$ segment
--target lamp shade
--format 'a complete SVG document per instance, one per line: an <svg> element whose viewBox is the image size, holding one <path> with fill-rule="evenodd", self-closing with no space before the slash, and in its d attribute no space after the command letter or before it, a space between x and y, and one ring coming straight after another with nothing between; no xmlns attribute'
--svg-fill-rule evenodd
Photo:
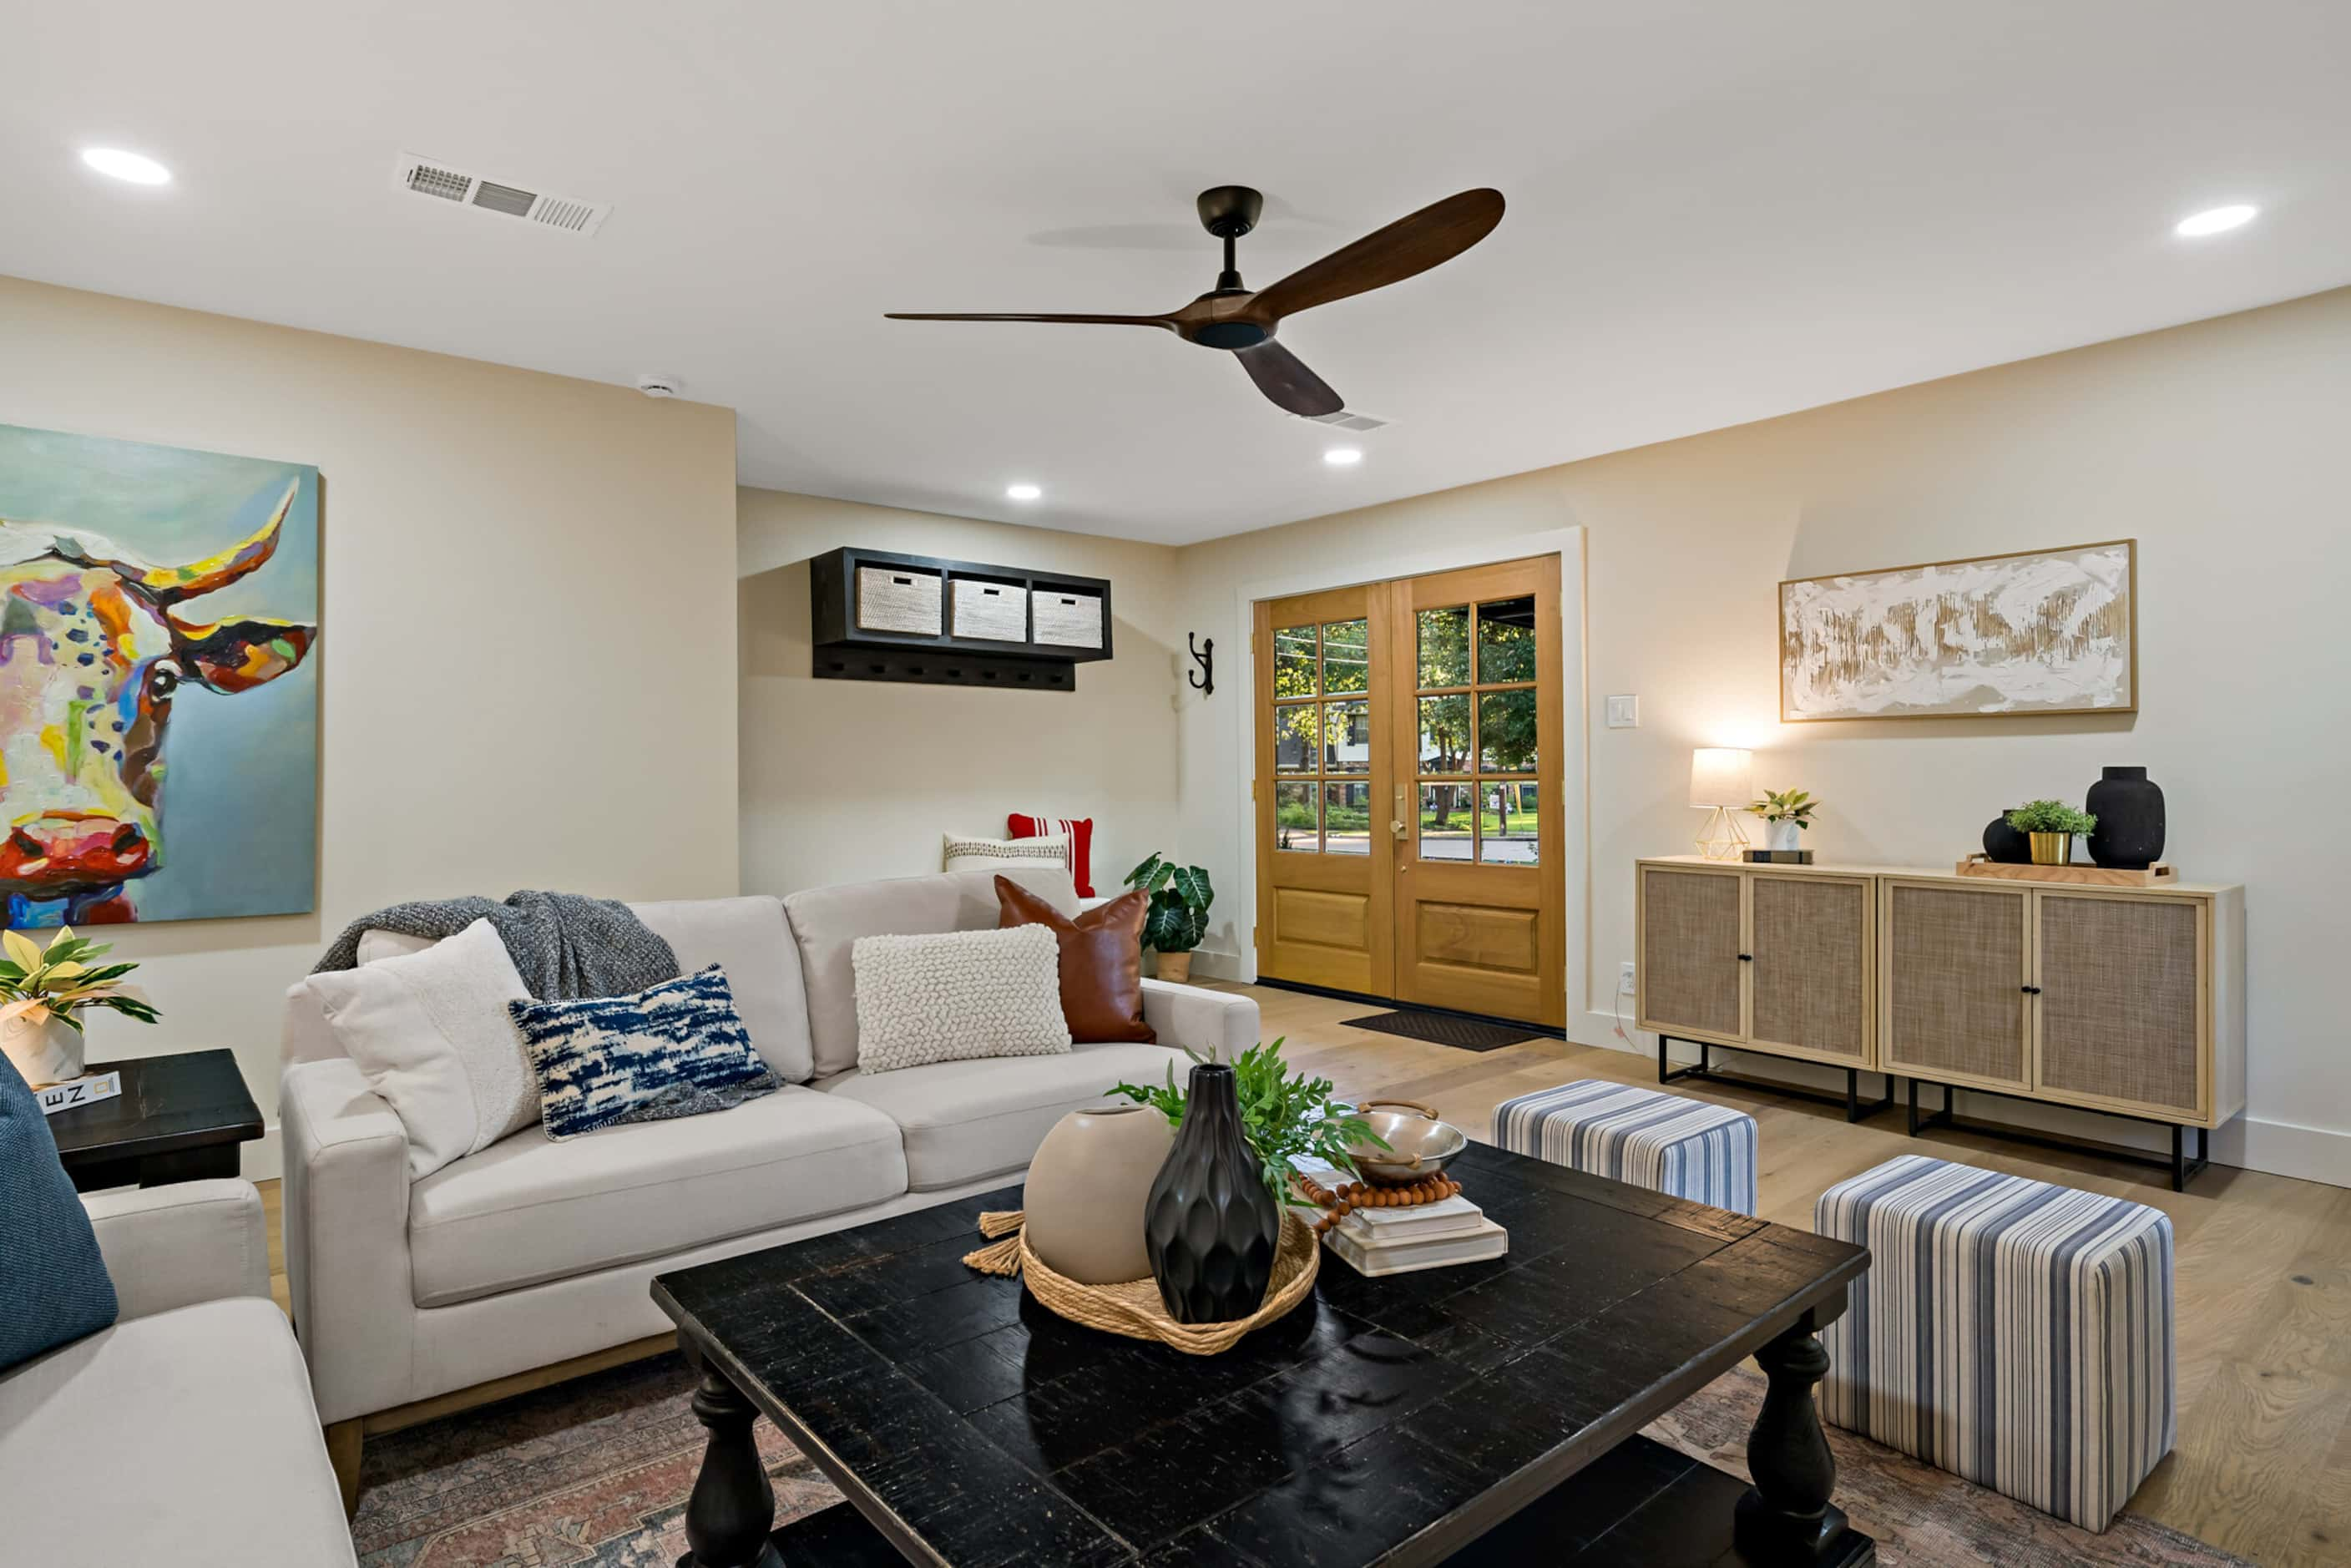
<svg viewBox="0 0 2351 1568"><path fill-rule="evenodd" d="M1744 749L1719 747L1695 748L1691 768L1689 803L1693 808L1745 807L1753 801L1751 753Z"/></svg>

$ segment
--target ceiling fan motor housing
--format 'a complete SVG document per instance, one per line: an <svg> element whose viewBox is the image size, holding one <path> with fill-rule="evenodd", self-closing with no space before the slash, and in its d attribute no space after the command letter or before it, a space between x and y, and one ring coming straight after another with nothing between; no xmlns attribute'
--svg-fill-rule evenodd
<svg viewBox="0 0 2351 1568"><path fill-rule="evenodd" d="M1196 206L1200 221L1208 233L1221 238L1238 238L1253 231L1262 213L1263 198L1259 191L1246 186L1228 185L1208 189L1196 197Z"/></svg>

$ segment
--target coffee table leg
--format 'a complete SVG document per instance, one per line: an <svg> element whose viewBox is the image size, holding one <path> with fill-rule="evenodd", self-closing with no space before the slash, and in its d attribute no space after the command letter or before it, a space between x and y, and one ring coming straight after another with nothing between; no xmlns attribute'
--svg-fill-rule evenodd
<svg viewBox="0 0 2351 1568"><path fill-rule="evenodd" d="M1829 1371L1830 1357L1815 1336L1818 1318L1811 1313L1756 1354L1768 1378L1768 1390L1747 1448L1752 1487L1740 1498L1736 1510L1736 1540L1743 1553L1760 1562L1809 1563L1828 1556L1846 1530L1846 1515L1830 1502L1835 1474L1834 1458L1820 1423L1813 1390Z"/></svg>
<svg viewBox="0 0 2351 1568"><path fill-rule="evenodd" d="M691 1551L678 1561L677 1568L782 1568L769 1538L774 1523L774 1496L751 1433L758 1411L718 1369L707 1362L690 1335L680 1335L681 1346L701 1379L692 1401L692 1411L709 1434L705 1457L688 1502L684 1528Z"/></svg>

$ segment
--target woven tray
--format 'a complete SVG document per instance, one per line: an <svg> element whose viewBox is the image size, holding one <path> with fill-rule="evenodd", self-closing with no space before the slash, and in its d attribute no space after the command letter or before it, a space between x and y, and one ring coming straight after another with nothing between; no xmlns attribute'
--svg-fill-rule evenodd
<svg viewBox="0 0 2351 1568"><path fill-rule="evenodd" d="M1257 1312L1246 1319L1216 1323L1179 1324L1165 1312L1155 1281L1147 1279L1108 1285L1084 1285L1059 1274L1040 1260L1027 1244L1022 1211L993 1211L980 1216L981 1234L999 1239L966 1256L964 1262L988 1274L1021 1276L1031 1296L1058 1315L1082 1325L1127 1337L1157 1341L1188 1354L1211 1355L1230 1349L1252 1331L1282 1318L1310 1292L1318 1273L1322 1250L1310 1226L1287 1209L1266 1295Z"/></svg>

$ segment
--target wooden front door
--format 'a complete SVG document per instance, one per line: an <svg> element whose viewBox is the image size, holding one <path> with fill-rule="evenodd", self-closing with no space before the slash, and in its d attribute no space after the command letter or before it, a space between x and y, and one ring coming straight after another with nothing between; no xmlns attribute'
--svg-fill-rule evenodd
<svg viewBox="0 0 2351 1568"><path fill-rule="evenodd" d="M1452 1009L1553 1025L1564 1024L1564 893L1560 755L1563 720L1558 558L1543 557L1259 603L1256 623L1259 683L1259 953L1261 976Z"/></svg>

